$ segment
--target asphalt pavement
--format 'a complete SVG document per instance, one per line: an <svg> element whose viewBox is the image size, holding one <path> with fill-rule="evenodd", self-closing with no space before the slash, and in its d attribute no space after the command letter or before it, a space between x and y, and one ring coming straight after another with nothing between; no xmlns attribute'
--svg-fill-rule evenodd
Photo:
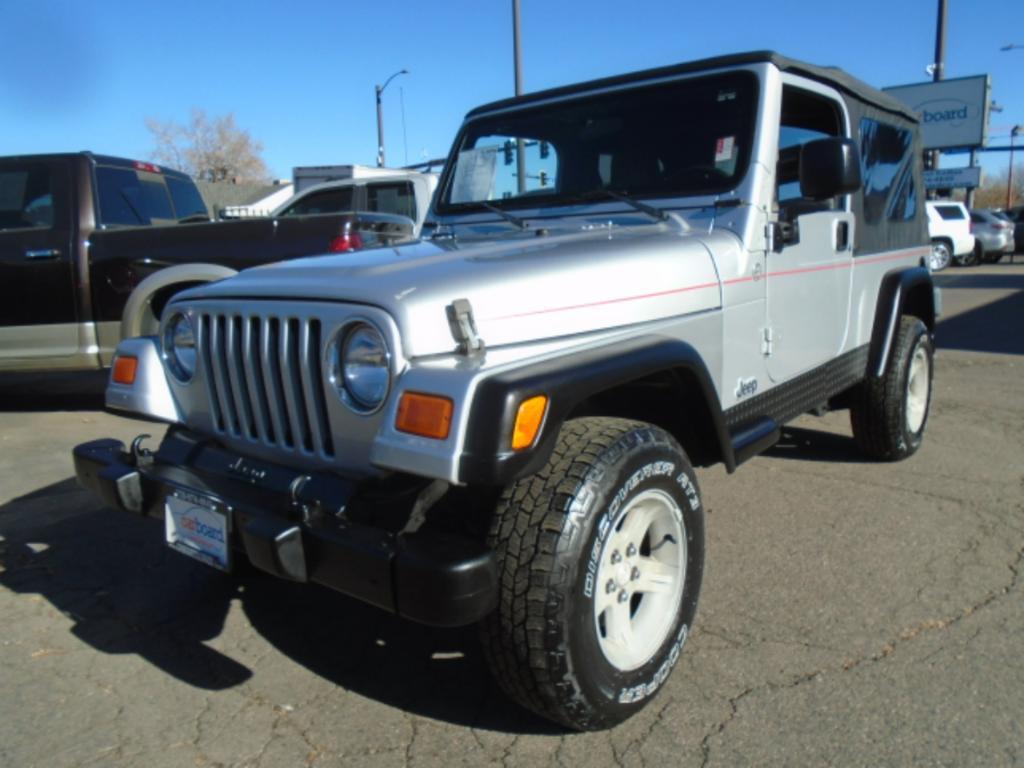
<svg viewBox="0 0 1024 768"><path fill-rule="evenodd" d="M944 289L945 313L938 329L935 392L925 445L910 461L894 464L865 463L854 449L846 413L802 417L785 430L781 444L728 476L721 467L698 471L709 522L707 571L696 625L678 666L659 696L637 717L606 733L570 734L509 704L488 678L473 629L437 630L408 623L319 587L289 584L249 570L227 577L164 547L161 523L109 511L74 483L69 449L78 442L109 435L125 439L161 428L105 414L96 378L0 385L0 766L482 766L486 765L689 766L1024 766L1024 383L1024 265L950 269L936 277Z"/></svg>

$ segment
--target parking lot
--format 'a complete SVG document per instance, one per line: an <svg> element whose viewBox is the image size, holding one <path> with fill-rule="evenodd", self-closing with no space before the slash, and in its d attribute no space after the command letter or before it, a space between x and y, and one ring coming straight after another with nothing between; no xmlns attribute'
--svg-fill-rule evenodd
<svg viewBox="0 0 1024 768"><path fill-rule="evenodd" d="M164 548L160 523L113 513L75 485L69 453L73 444L97 437L158 433L161 428L104 414L97 380L64 382L57 392L6 385L0 398L0 766L84 766L587 765L598 766L681 765L1024 765L1024 588L1024 265L998 265L942 272L945 312L939 327L934 401L925 445L910 461L888 465L864 463L853 448L846 412L802 418L785 430L782 443L729 477L721 467L698 472L708 516L709 557L697 623L682 660L660 696L638 716L608 733L568 734L508 704L488 678L473 630L439 630L413 625L318 587L292 585L249 571L227 577Z"/></svg>

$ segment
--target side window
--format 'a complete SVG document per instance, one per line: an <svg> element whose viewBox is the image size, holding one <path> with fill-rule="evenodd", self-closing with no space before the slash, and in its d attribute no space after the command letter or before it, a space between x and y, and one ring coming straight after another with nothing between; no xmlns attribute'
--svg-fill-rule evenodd
<svg viewBox="0 0 1024 768"><path fill-rule="evenodd" d="M402 215L415 220L417 215L413 185L409 182L401 182L399 183L368 184L366 188L367 192L367 207L368 211Z"/></svg>
<svg viewBox="0 0 1024 768"><path fill-rule="evenodd" d="M860 151L864 194L864 208L865 222L875 224L884 220L895 221L908 221L913 219L916 213L917 197L913 174L914 162L911 133L907 130L869 118L864 118L860 121L861 141Z"/></svg>
<svg viewBox="0 0 1024 768"><path fill-rule="evenodd" d="M345 212L353 210L353 185L346 186L323 190L309 194L294 203L282 212L281 216L291 216Z"/></svg>
<svg viewBox="0 0 1024 768"><path fill-rule="evenodd" d="M46 166L39 164L21 168L0 171L0 230L40 228L52 228L54 221L52 185L51 173Z"/></svg>
<svg viewBox="0 0 1024 768"><path fill-rule="evenodd" d="M779 138L779 150L777 168L777 198L781 209L785 212L788 203L793 203L789 207L792 211L802 199L799 181L800 148L803 144L818 139L841 135L841 113L837 104L832 100L817 94L792 87L785 87L783 92L782 113ZM832 206L829 200L816 203L817 210L823 210Z"/></svg>
<svg viewBox="0 0 1024 768"><path fill-rule="evenodd" d="M134 170L109 166L98 166L96 170L99 204L99 219L101 224L107 226L113 225L138 226L151 224L144 192L138 176Z"/></svg>

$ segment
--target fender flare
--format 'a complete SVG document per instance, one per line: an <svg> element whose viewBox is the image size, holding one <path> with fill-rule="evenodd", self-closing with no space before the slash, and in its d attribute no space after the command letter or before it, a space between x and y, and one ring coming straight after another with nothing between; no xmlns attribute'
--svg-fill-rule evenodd
<svg viewBox="0 0 1024 768"><path fill-rule="evenodd" d="M205 263L191 263L172 266L158 271L142 280L134 289L126 302L121 322L121 339L154 334L158 320L152 312L151 303L156 295L175 285L184 285L217 281L237 274L237 270L221 265Z"/></svg>
<svg viewBox="0 0 1024 768"><path fill-rule="evenodd" d="M718 395L707 367L697 350L681 340L661 336L649 335L502 372L483 380L474 393L458 472L460 481L473 484L502 485L537 471L547 462L554 448L560 428L576 407L593 395L657 373L673 371L688 377L700 393L706 438L712 441L712 449L731 472L736 463L731 439L725 423ZM525 399L542 393L549 398L548 411L534 447L514 453L508 447L519 404ZM680 402L679 407L686 408L688 403Z"/></svg>
<svg viewBox="0 0 1024 768"><path fill-rule="evenodd" d="M910 305L928 328L930 332L934 332L936 314L934 284L930 271L924 266L891 271L884 276L880 285L870 346L868 372L870 376L880 377L884 374L900 317Z"/></svg>

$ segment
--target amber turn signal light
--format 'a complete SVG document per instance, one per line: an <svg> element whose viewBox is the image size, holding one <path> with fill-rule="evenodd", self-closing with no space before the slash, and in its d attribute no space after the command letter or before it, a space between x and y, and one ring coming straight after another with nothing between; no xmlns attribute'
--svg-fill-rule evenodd
<svg viewBox="0 0 1024 768"><path fill-rule="evenodd" d="M135 382L138 364L137 358L133 356L118 356L113 363L112 376L113 382L126 385L131 385Z"/></svg>
<svg viewBox="0 0 1024 768"><path fill-rule="evenodd" d="M542 425L546 412L548 401L546 396L540 395L525 400L520 404L517 414L512 436L512 450L523 450L533 445Z"/></svg>
<svg viewBox="0 0 1024 768"><path fill-rule="evenodd" d="M449 398L412 392L405 392L400 400L395 425L396 429L400 431L440 440L446 439L449 433L453 411L453 402Z"/></svg>

